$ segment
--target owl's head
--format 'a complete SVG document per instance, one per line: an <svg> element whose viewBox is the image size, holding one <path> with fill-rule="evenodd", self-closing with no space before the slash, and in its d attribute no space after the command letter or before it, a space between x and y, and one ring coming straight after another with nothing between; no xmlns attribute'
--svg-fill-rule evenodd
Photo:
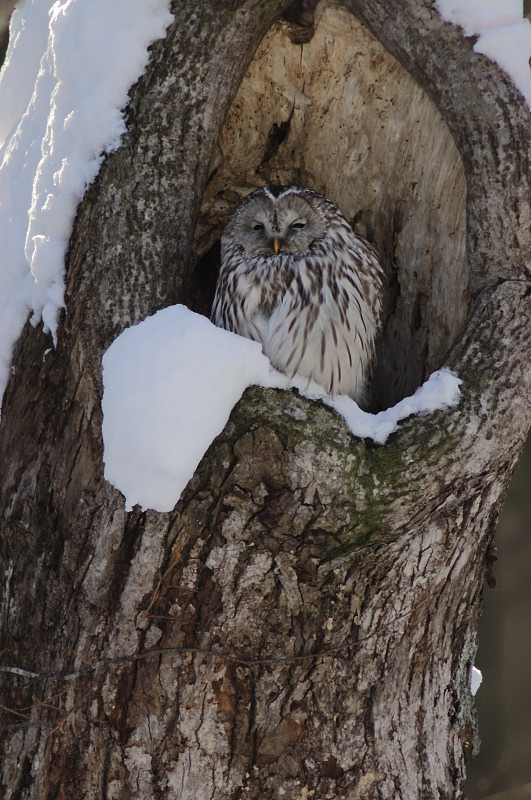
<svg viewBox="0 0 531 800"><path fill-rule="evenodd" d="M315 202L314 198L322 198L309 190L294 187L261 188L246 197L239 205L227 225L222 241L222 247L229 242L232 246L236 245L242 255L252 256L257 255L267 257L285 253L309 253L314 245L323 239L327 232L327 220L321 208Z"/></svg>

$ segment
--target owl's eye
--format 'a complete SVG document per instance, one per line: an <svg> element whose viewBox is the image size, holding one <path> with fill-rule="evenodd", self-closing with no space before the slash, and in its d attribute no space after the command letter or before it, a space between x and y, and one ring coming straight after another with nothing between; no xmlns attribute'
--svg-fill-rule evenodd
<svg viewBox="0 0 531 800"><path fill-rule="evenodd" d="M256 223L253 227L253 230L256 231L263 231L264 229L264 225L260 223Z"/></svg>
<svg viewBox="0 0 531 800"><path fill-rule="evenodd" d="M290 229L301 229L305 227L306 223L300 220L295 222L290 225Z"/></svg>

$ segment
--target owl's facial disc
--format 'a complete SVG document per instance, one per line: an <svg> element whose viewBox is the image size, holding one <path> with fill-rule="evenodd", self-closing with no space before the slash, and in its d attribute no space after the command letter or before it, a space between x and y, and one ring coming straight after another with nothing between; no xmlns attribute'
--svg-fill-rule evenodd
<svg viewBox="0 0 531 800"><path fill-rule="evenodd" d="M326 233L326 223L305 199L294 195L287 195L278 197L275 202L272 198L262 196L254 198L242 211L236 222L235 231L244 250L249 255L261 255L266 257L286 253L302 253L309 252L314 242L321 240Z"/></svg>

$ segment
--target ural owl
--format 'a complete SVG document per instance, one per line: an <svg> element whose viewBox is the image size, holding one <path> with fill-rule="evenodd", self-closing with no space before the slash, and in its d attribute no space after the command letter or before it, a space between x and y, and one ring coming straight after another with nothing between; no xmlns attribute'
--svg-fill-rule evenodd
<svg viewBox="0 0 531 800"><path fill-rule="evenodd" d="M216 325L259 342L275 368L288 375L314 380L330 394L348 394L356 401L363 401L364 390L374 353L375 339L379 331L382 300L382 270L376 253L372 246L357 236L337 207L326 198L310 190L296 187L274 187L255 190L239 204L229 221L221 240L221 265L211 317Z"/></svg>

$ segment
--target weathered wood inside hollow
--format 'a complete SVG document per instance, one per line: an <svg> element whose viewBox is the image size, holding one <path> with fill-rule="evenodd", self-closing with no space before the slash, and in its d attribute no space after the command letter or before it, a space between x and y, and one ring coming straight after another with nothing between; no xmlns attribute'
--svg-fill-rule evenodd
<svg viewBox="0 0 531 800"><path fill-rule="evenodd" d="M378 359L373 381L373 407L387 407L411 392L441 363L463 322L469 305L469 276L465 253L465 212L466 188L463 165L446 123L424 90L353 14L337 4L319 3L312 38L302 43L294 35L294 26L283 18L276 22L261 42L228 113L210 167L194 249L198 259L213 246L236 203L253 188L267 184L308 186L334 200L358 233L367 237L378 249L386 269L385 330L378 347Z"/></svg>

